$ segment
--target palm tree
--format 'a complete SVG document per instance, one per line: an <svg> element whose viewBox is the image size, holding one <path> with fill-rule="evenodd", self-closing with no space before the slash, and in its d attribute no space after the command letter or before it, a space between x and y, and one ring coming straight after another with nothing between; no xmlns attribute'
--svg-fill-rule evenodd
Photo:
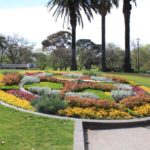
<svg viewBox="0 0 150 150"><path fill-rule="evenodd" d="M132 70L130 60L130 17L132 6L130 3L132 1L136 4L136 0L125 0L123 2L123 10L125 25L125 53L124 64L123 68L125 72L132 72Z"/></svg>
<svg viewBox="0 0 150 150"><path fill-rule="evenodd" d="M102 41L102 71L106 71L107 69L106 65L106 61L105 46L105 41L106 43L105 37L106 39L105 34L105 30L106 32L105 28L106 18L105 18L108 12L109 14L111 10L111 9L113 6L114 4L117 8L119 4L119 2L118 2L119 0L95 0L95 1L93 0L93 3L95 7L96 7L98 11L101 16L102 22L101 20L102 24L101 26L102 30L102 39L101 37Z"/></svg>
<svg viewBox="0 0 150 150"><path fill-rule="evenodd" d="M50 12L53 9L55 9L53 16L55 16L57 21L59 16L62 17L64 16L64 24L66 20L69 21L72 29L72 47L71 45L72 51L71 68L71 70L77 70L76 55L76 29L77 23L81 24L83 28L83 21L81 13L81 10L84 10L84 12L86 15L89 21L90 21L93 16L92 13L90 6L89 0L49 0L47 6L49 9Z"/></svg>

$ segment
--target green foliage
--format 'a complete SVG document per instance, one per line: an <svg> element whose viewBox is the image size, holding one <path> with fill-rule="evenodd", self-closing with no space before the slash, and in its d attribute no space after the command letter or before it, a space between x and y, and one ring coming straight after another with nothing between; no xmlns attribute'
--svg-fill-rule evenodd
<svg viewBox="0 0 150 150"><path fill-rule="evenodd" d="M10 74L15 74L19 72L15 70L5 70L3 71L2 72L3 75Z"/></svg>
<svg viewBox="0 0 150 150"><path fill-rule="evenodd" d="M42 96L36 100L30 103L35 107L35 109L38 111L44 113L53 114L57 114L58 110L61 109L65 109L67 107L67 103L60 98L60 96L54 95L50 96L52 97L44 96Z"/></svg>
<svg viewBox="0 0 150 150"><path fill-rule="evenodd" d="M63 88L63 85L59 83L49 82L41 82L39 83L27 85L24 85L25 89L29 89L31 87L36 87L34 86L41 87L47 87L51 89L57 89L58 90Z"/></svg>
<svg viewBox="0 0 150 150"><path fill-rule="evenodd" d="M8 86L4 85L6 86L0 86L0 90L19 90L20 87L16 85L12 85Z"/></svg>
<svg viewBox="0 0 150 150"><path fill-rule="evenodd" d="M48 149L55 150L69 150L73 149L73 122L71 121L65 120L61 120L43 117L41 117L17 111L10 108L7 108L1 105L0 106L0 149L3 150L33 150L31 149L40 150L50 150ZM2 141L6 142L4 143L6 144L1 144Z"/></svg>
<svg viewBox="0 0 150 150"><path fill-rule="evenodd" d="M144 85L145 86L150 87L150 80L149 76L147 76L143 74L139 75L141 74L126 73L114 73L113 75L124 78L130 81L133 81L140 85ZM103 75L107 75L109 74L105 74Z"/></svg>
<svg viewBox="0 0 150 150"><path fill-rule="evenodd" d="M102 91L98 90L86 89L88 90L84 90L84 92L87 92L95 94L100 98L98 99L102 99L113 100L112 96L111 95L110 93L109 95Z"/></svg>

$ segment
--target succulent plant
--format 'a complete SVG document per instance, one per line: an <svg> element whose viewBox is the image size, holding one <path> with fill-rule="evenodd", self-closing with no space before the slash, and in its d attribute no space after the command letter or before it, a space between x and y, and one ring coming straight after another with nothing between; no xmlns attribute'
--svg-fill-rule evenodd
<svg viewBox="0 0 150 150"><path fill-rule="evenodd" d="M112 90L111 93L112 97L118 102L122 99L127 97L130 96L134 96L135 94L135 92L131 90Z"/></svg>
<svg viewBox="0 0 150 150"><path fill-rule="evenodd" d="M112 79L111 79L104 77L92 76L91 75L91 79L95 81L101 82L105 82L109 83L113 82Z"/></svg>
<svg viewBox="0 0 150 150"><path fill-rule="evenodd" d="M82 92L84 93L78 92L69 92L64 95L66 96L72 96L77 97L75 96L83 98L88 98L99 99L99 97L95 94L87 92Z"/></svg>
<svg viewBox="0 0 150 150"><path fill-rule="evenodd" d="M41 80L37 77L31 76L24 76L21 81L22 86L23 85L28 84L39 83L40 81Z"/></svg>

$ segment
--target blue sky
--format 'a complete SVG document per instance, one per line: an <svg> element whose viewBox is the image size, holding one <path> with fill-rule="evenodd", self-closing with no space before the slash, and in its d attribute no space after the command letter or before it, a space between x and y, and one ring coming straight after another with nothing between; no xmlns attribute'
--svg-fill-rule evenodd
<svg viewBox="0 0 150 150"><path fill-rule="evenodd" d="M47 0L0 0L0 8L4 9L8 8L6 9L11 8L23 8L28 7L41 6L45 6L47 2Z"/></svg>
<svg viewBox="0 0 150 150"><path fill-rule="evenodd" d="M52 16L52 12L48 13L46 6L48 0L0 0L0 16L1 20L0 27L0 34L9 35L17 34L23 37L36 44L36 47L41 47L41 43L48 35L52 34L61 30L67 30L67 24L63 29L63 19L59 19L56 23ZM140 44L150 44L150 22L149 18L150 10L150 0L137 0L137 7L132 6L131 18L130 28L131 26L131 40L136 42L136 38L140 38ZM122 3L120 3L119 9L112 9L111 14L106 15L106 43L112 42L124 48L124 20L122 10ZM94 18L90 24L83 15L84 23L84 28L77 26L77 39L85 38L86 39L90 39L96 43L101 43L101 19L100 15L94 15Z"/></svg>

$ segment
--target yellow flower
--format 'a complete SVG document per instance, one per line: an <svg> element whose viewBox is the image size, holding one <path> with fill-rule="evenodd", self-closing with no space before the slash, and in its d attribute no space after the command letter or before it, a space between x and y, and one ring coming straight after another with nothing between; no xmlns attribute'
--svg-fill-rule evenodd
<svg viewBox="0 0 150 150"><path fill-rule="evenodd" d="M31 105L29 101L18 98L16 96L12 95L0 90L0 101L2 101L17 107L23 108L29 110L34 110L34 109Z"/></svg>
<svg viewBox="0 0 150 150"><path fill-rule="evenodd" d="M150 88L144 86L140 86L140 88L141 88L145 91L149 93L150 93Z"/></svg>
<svg viewBox="0 0 150 150"><path fill-rule="evenodd" d="M145 104L145 105L138 107L134 107L134 109L133 109L135 113L141 116L149 116L150 114L150 104Z"/></svg>
<svg viewBox="0 0 150 150"><path fill-rule="evenodd" d="M4 86L6 84L3 82L4 76L4 75L0 75L0 86Z"/></svg>
<svg viewBox="0 0 150 150"><path fill-rule="evenodd" d="M109 118L114 119L129 119L133 118L129 113L119 110L114 109L110 109L109 112Z"/></svg>
<svg viewBox="0 0 150 150"><path fill-rule="evenodd" d="M111 96L111 92L104 92L105 95L110 96Z"/></svg>
<svg viewBox="0 0 150 150"><path fill-rule="evenodd" d="M138 84L134 81L128 81L130 85L131 84L133 86L137 86Z"/></svg>
<svg viewBox="0 0 150 150"><path fill-rule="evenodd" d="M112 109L108 110L102 109L97 109L93 107L94 108L88 108L72 107L74 108L69 107L63 110L59 110L58 114L61 115L71 117L89 118L98 119L108 119L106 118L111 119L131 119L132 117L131 115L126 112L120 111L121 110Z"/></svg>

